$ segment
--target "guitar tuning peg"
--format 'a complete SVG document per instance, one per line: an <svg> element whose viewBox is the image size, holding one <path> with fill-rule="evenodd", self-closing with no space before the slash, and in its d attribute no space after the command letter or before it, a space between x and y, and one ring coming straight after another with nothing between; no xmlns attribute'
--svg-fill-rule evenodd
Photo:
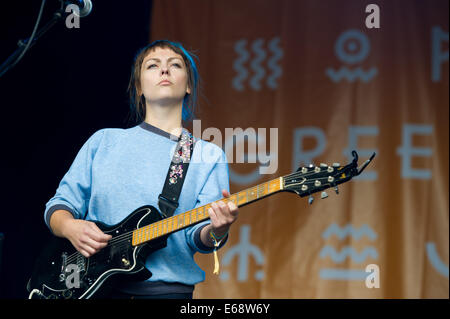
<svg viewBox="0 0 450 319"><path fill-rule="evenodd" d="M324 199L328 197L328 195L324 190L321 194L321 199Z"/></svg>
<svg viewBox="0 0 450 319"><path fill-rule="evenodd" d="M311 205L313 203L314 199L314 198L311 194L308 199L308 204Z"/></svg>
<svg viewBox="0 0 450 319"><path fill-rule="evenodd" d="M333 163L332 166L336 168L339 167L340 167L340 163Z"/></svg>
<svg viewBox="0 0 450 319"><path fill-rule="evenodd" d="M324 163L320 163L320 167L325 168L329 167L328 166L328 165Z"/></svg>
<svg viewBox="0 0 450 319"><path fill-rule="evenodd" d="M336 194L339 194L339 191L338 186L335 186L334 189Z"/></svg>

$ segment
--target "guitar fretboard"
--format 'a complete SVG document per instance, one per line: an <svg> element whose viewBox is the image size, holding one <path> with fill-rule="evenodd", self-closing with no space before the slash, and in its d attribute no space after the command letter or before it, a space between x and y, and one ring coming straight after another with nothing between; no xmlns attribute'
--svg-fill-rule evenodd
<svg viewBox="0 0 450 319"><path fill-rule="evenodd" d="M209 219L208 209L210 208L212 203L209 204L163 219L157 222L135 230L133 231L132 240L132 245L135 246L142 244L157 238L180 230L203 221ZM223 201L224 203L233 202L237 207L241 207L245 205L280 191L283 189L283 177L279 177L277 178L231 195L227 198L223 198L215 202Z"/></svg>

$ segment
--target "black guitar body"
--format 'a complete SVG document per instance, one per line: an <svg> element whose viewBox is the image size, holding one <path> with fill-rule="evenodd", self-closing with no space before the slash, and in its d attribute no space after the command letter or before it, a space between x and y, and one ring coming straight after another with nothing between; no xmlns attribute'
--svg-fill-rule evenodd
<svg viewBox="0 0 450 319"><path fill-rule="evenodd" d="M69 240L55 237L44 250L38 259L28 284L28 289L31 293L29 298L64 299L83 299L106 296L113 283L120 279L133 280L144 280L151 277L151 272L144 267L146 257L152 252L166 246L167 240L167 235L138 246L132 246L132 231L158 221L162 218L158 210L152 206L147 205L137 209L121 222L112 226L106 225L100 222L94 222L103 232L112 236L107 246L89 258L84 258L72 245Z"/></svg>

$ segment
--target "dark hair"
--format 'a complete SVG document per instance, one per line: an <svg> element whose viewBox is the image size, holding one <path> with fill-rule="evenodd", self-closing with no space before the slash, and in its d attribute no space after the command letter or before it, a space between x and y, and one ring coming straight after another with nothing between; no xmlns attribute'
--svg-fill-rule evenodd
<svg viewBox="0 0 450 319"><path fill-rule="evenodd" d="M191 52L189 52L179 43L167 40L156 40L138 51L133 64L128 89L130 100L130 118L137 124L141 122L145 119L145 114L146 110L145 105L145 100L142 94L137 95L141 88L140 80L142 63L148 53L156 48L169 48L178 54L182 56L187 69L188 83L190 90L190 95L187 92L183 100L182 115L182 119L185 121L190 121L194 119L194 113L197 107L198 94L199 88L199 76L197 67L194 58L199 59Z"/></svg>

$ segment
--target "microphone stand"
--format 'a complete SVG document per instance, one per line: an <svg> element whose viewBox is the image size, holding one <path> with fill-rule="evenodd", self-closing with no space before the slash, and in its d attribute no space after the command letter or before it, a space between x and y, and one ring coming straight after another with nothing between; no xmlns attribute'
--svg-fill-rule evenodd
<svg viewBox="0 0 450 319"><path fill-rule="evenodd" d="M33 39L28 38L24 40L19 40L17 44L18 48L10 55L4 63L0 65L0 77L16 64L13 62L16 61L17 57L21 54L26 47L29 41L33 41L29 44L28 49L32 47L36 43L39 38L58 22L63 19L63 13L64 1L61 1L61 8L54 13L52 19L46 24L37 31Z"/></svg>

